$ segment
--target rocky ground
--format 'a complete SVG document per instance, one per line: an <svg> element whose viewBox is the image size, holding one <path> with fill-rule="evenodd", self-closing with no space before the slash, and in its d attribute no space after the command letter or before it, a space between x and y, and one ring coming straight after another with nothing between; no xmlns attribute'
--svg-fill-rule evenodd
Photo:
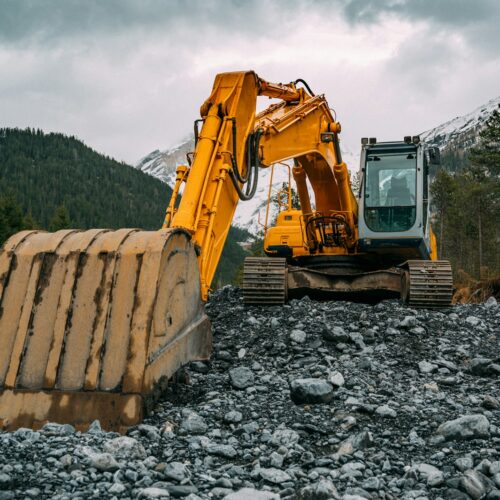
<svg viewBox="0 0 500 500"><path fill-rule="evenodd" d="M418 311L402 307L396 300L373 305L336 302L315 302L305 298L282 307L244 308L239 290L227 287L214 294L207 308L214 327L214 355L211 363L191 363L182 382L171 388L144 424L130 430L127 436L103 432L96 421L87 433L75 432L71 426L49 424L39 431L22 429L12 433L0 433L0 498L162 498L291 499L301 500L326 499L500 499L500 307L493 298L483 305L456 306L444 312Z"/></svg>

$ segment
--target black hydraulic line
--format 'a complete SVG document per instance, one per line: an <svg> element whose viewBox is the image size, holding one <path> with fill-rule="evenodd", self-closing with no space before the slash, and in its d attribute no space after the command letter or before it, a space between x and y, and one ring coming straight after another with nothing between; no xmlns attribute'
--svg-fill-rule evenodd
<svg viewBox="0 0 500 500"><path fill-rule="evenodd" d="M315 94L314 94L309 86L306 81L300 78L296 80L293 82L296 86L298 83L302 83L311 96L315 97Z"/></svg>
<svg viewBox="0 0 500 500"><path fill-rule="evenodd" d="M351 230L348 224L342 217L338 216L316 216L318 217L313 217L308 220L306 226L306 235L308 231L310 224L318 224L321 235L322 243L325 244L326 240L326 234L323 226L327 223L332 224L332 230L333 228L333 223L341 224L344 228L349 238L351 235ZM333 236L336 244L340 247L340 236L337 232Z"/></svg>
<svg viewBox="0 0 500 500"><path fill-rule="evenodd" d="M247 171L245 176L241 175L237 162L237 129L236 120L234 117L229 119L232 121L232 148L231 161L234 173L238 181L244 184L247 182L250 176L250 163L247 163Z"/></svg>
<svg viewBox="0 0 500 500"><path fill-rule="evenodd" d="M245 183L245 190L243 191L239 184L238 177L234 168L228 172L239 197L242 201L246 201L252 198L255 194L258 183L258 169L260 168L259 149L260 136L262 135L262 130L258 129L255 133L249 135L247 141L247 180Z"/></svg>

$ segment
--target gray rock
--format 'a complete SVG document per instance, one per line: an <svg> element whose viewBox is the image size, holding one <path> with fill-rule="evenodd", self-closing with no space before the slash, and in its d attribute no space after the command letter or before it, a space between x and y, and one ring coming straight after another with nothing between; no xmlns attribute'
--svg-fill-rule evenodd
<svg viewBox="0 0 500 500"><path fill-rule="evenodd" d="M419 446L424 446L425 444L425 440L418 436L417 432L414 430L412 430L409 434L409 436L408 436L410 444L416 445Z"/></svg>
<svg viewBox="0 0 500 500"><path fill-rule="evenodd" d="M169 492L170 496L175 498L182 497L186 497L187 495L196 493L198 491L196 486L190 485L181 485L161 483L165 485L164 488ZM152 486L158 486L160 483L156 483ZM224 492L224 494L226 493L228 492Z"/></svg>
<svg viewBox="0 0 500 500"><path fill-rule="evenodd" d="M226 458L233 458L238 454L234 447L230 445L218 444L212 444L207 447L207 452L212 455L220 456Z"/></svg>
<svg viewBox="0 0 500 500"><path fill-rule="evenodd" d="M444 475L442 471L435 467L429 464L424 463L420 463L413 466L426 480L428 486L432 487L436 487L440 485L444 482Z"/></svg>
<svg viewBox="0 0 500 500"><path fill-rule="evenodd" d="M54 436L70 435L76 432L75 428L71 425L67 424L47 423L42 427L41 432L45 434L45 435Z"/></svg>
<svg viewBox="0 0 500 500"><path fill-rule="evenodd" d="M113 483L113 484L108 490L108 492L112 495L119 495L125 492L127 488L121 483Z"/></svg>
<svg viewBox="0 0 500 500"><path fill-rule="evenodd" d="M352 343L355 344L358 349L364 349L366 346L364 342L363 336L358 332L350 332L349 334L349 338Z"/></svg>
<svg viewBox="0 0 500 500"><path fill-rule="evenodd" d="M393 409L391 408L387 405L383 405L378 407L375 411L375 413L383 417L397 418L397 412Z"/></svg>
<svg viewBox="0 0 500 500"><path fill-rule="evenodd" d="M300 490L297 494L295 498L298 500L335 500L341 498L337 490L334 485L330 480L326 479L322 479L317 482L313 484L306 486Z"/></svg>
<svg viewBox="0 0 500 500"><path fill-rule="evenodd" d="M125 436L121 436L106 442L103 449L117 458L132 459L141 459L146 458L147 455L143 446L136 439Z"/></svg>
<svg viewBox="0 0 500 500"><path fill-rule="evenodd" d="M473 468L474 464L472 457L469 454L468 456L460 457L455 460L455 467L462 472Z"/></svg>
<svg viewBox="0 0 500 500"><path fill-rule="evenodd" d="M160 439L160 434L159 430L155 427L151 425L144 424L140 424L138 427L139 432L143 435L147 437L148 439L156 441Z"/></svg>
<svg viewBox="0 0 500 500"><path fill-rule="evenodd" d="M363 471L367 468L364 464L360 462L348 462L341 467L340 471L342 475L341 477L342 479L347 478L361 478L363 475Z"/></svg>
<svg viewBox="0 0 500 500"><path fill-rule="evenodd" d="M232 386L237 389L244 389L254 385L254 375L251 369L244 367L237 367L229 370L230 381Z"/></svg>
<svg viewBox="0 0 500 500"><path fill-rule="evenodd" d="M276 468L262 468L258 470L260 475L265 481L275 484L280 484L285 482L291 480L290 475L286 473L286 472Z"/></svg>
<svg viewBox="0 0 500 500"><path fill-rule="evenodd" d="M496 410L500 409L500 401L494 397L489 395L486 395L483 400L481 404L481 406L487 409L492 410Z"/></svg>
<svg viewBox="0 0 500 500"><path fill-rule="evenodd" d="M494 309L498 307L498 303L495 297L494 296L490 296L484 304L487 309Z"/></svg>
<svg viewBox="0 0 500 500"><path fill-rule="evenodd" d="M369 491L377 491L381 489L382 485L380 478L376 477L369 477L362 482L361 487L366 490Z"/></svg>
<svg viewBox="0 0 500 500"><path fill-rule="evenodd" d="M99 420L94 420L89 427L87 431L90 434L98 434L102 433L102 428Z"/></svg>
<svg viewBox="0 0 500 500"><path fill-rule="evenodd" d="M281 454L276 452L272 452L269 458L269 463L272 467L277 468L281 468L283 464L284 460L284 456Z"/></svg>
<svg viewBox="0 0 500 500"><path fill-rule="evenodd" d="M100 471L114 471L118 469L119 465L113 456L109 453L96 453L88 455L89 461L90 466L95 468Z"/></svg>
<svg viewBox="0 0 500 500"><path fill-rule="evenodd" d="M400 327L408 329L417 326L417 320L415 316L405 316L403 320L400 323Z"/></svg>
<svg viewBox="0 0 500 500"><path fill-rule="evenodd" d="M2 489L6 488L11 484L12 480L11 476L9 474L5 473L1 472L3 473L0 473L0 488L2 488Z"/></svg>
<svg viewBox="0 0 500 500"><path fill-rule="evenodd" d="M374 441L371 432L367 431L363 431L350 437L341 443L337 451L333 456L338 459L342 456L351 455L356 451L365 449L370 447L374 445Z"/></svg>
<svg viewBox="0 0 500 500"><path fill-rule="evenodd" d="M290 339L294 342L301 344L305 342L307 337L306 333L303 331L299 329L294 329L290 334Z"/></svg>
<svg viewBox="0 0 500 500"><path fill-rule="evenodd" d="M161 488L153 487L150 487L139 490L138 498L143 498L147 499L152 498L170 498L170 494L169 494L168 490Z"/></svg>
<svg viewBox="0 0 500 500"><path fill-rule="evenodd" d="M26 496L27 495L31 498L38 498L41 494L41 493L40 489L36 488L31 488L25 491Z"/></svg>
<svg viewBox="0 0 500 500"><path fill-rule="evenodd" d="M349 334L340 326L335 326L331 329L324 327L322 334L325 339L330 341L337 342L346 342L350 340Z"/></svg>
<svg viewBox="0 0 500 500"><path fill-rule="evenodd" d="M465 492L471 497L475 500L479 500L489 492L493 487L492 483L481 472L474 470L469 470L464 472L463 476L460 479L460 489Z"/></svg>
<svg viewBox="0 0 500 500"><path fill-rule="evenodd" d="M333 386L337 387L341 387L345 384L345 380L342 374L338 371L333 371L328 374L328 380Z"/></svg>
<svg viewBox="0 0 500 500"><path fill-rule="evenodd" d="M327 403L331 401L333 397L333 388L332 384L325 380L312 378L305 379L296 379L291 382L290 387L292 400L297 404L308 404Z"/></svg>
<svg viewBox="0 0 500 500"><path fill-rule="evenodd" d="M426 374L431 373L437 370L438 366L429 362L424 360L424 361L419 362L418 365L420 372Z"/></svg>
<svg viewBox="0 0 500 500"><path fill-rule="evenodd" d="M181 428L187 432L191 434L206 434L208 427L203 418L195 412L191 411L186 411L183 413L184 417L181 423Z"/></svg>
<svg viewBox="0 0 500 500"><path fill-rule="evenodd" d="M291 429L277 429L273 434L271 439L271 443L276 446L283 446L287 447L292 446L297 443L298 443L299 439L299 434L295 431Z"/></svg>
<svg viewBox="0 0 500 500"><path fill-rule="evenodd" d="M470 371L473 375L482 376L489 376L498 374L496 369L494 361L492 359L480 357L472 359L469 367Z"/></svg>
<svg viewBox="0 0 500 500"><path fill-rule="evenodd" d="M469 496L465 493L455 488L449 488L444 491L444 498L448 500L470 500L471 497Z"/></svg>
<svg viewBox="0 0 500 500"><path fill-rule="evenodd" d="M32 442L38 441L39 440L41 436L40 432L35 431L31 429L25 428L19 428L12 434L17 438L15 439L20 439Z"/></svg>
<svg viewBox="0 0 500 500"><path fill-rule="evenodd" d="M210 371L209 367L207 363L203 361L193 361L189 366L192 371L197 373L206 374Z"/></svg>
<svg viewBox="0 0 500 500"><path fill-rule="evenodd" d="M437 433L448 440L457 439L462 439L483 438L489 436L489 421L484 415L478 414L473 414L460 417L454 420L445 422L438 427Z"/></svg>
<svg viewBox="0 0 500 500"><path fill-rule="evenodd" d="M189 472L186 466L179 462L169 462L163 471L163 475L168 479L174 480L180 482L189 476Z"/></svg>
<svg viewBox="0 0 500 500"><path fill-rule="evenodd" d="M272 328L275 329L279 327L280 325L280 323L278 319L274 317L272 318L271 319L271 323L270 323Z"/></svg>
<svg viewBox="0 0 500 500"><path fill-rule="evenodd" d="M468 316L465 321L470 325L473 326L478 326L481 322L482 321L478 318L474 316Z"/></svg>
<svg viewBox="0 0 500 500"><path fill-rule="evenodd" d="M268 491L262 491L251 488L243 488L235 492L231 493L225 496L223 500L278 500L281 498L278 494Z"/></svg>
<svg viewBox="0 0 500 500"><path fill-rule="evenodd" d="M233 410L229 412L224 415L224 421L230 423L238 423L242 421L243 416L241 412Z"/></svg>

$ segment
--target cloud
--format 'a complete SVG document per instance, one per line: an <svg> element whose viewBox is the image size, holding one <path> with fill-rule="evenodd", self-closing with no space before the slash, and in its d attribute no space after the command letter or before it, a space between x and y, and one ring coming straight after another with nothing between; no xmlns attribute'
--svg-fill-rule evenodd
<svg viewBox="0 0 500 500"><path fill-rule="evenodd" d="M276 5L260 0L249 2L244 0L107 0L0 0L0 40L12 43L55 43L71 39L128 34L172 31L189 33L194 26L197 32L216 27L220 29L259 33L276 27L272 14L278 14ZM285 9L278 13L282 19L287 19L289 10ZM189 38L185 36L185 42L189 44ZM288 6L296 3L292 0Z"/></svg>
<svg viewBox="0 0 500 500"><path fill-rule="evenodd" d="M252 69L268 80L286 82L300 77L307 80L315 92L325 93L343 124L343 139L351 149L357 149L361 135L391 139L425 130L459 114L465 113L498 94L497 84L500 79L499 53L491 50L497 39L494 9L500 2L483 1L467 2L457 1L345 0L205 0L0 0L0 126L34 127L76 135L101 152L132 162L154 149L169 147L189 133L217 72ZM477 7L470 13L469 2Z"/></svg>
<svg viewBox="0 0 500 500"><path fill-rule="evenodd" d="M496 0L479 0L475 1L465 0L346 0L342 11L346 19L353 25L362 24L366 26L382 22L386 18L392 16L414 22L422 21L428 24L432 30L449 34L457 31L473 45L489 51L498 51L500 40L500 31L495 20L500 19L500 2Z"/></svg>

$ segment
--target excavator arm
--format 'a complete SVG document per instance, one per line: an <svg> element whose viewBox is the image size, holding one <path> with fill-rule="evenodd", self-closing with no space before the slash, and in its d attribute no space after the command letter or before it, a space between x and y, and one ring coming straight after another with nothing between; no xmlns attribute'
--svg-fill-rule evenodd
<svg viewBox="0 0 500 500"><path fill-rule="evenodd" d="M192 165L179 167L174 192L167 211L165 227L181 228L190 232L198 249L202 299L206 300L238 202L252 197L256 189L259 168L295 158L294 176L305 218L312 212L305 179L309 179L314 192L317 212L327 214L334 210L344 213L352 235L356 234L357 203L351 190L347 168L341 157L338 139L340 124L334 120L326 100L322 95L315 96L293 83L287 85L270 83L260 79L253 71L217 74L211 95L200 108L203 125L197 138ZM267 96L281 101L256 114L257 96ZM186 183L182 198L176 210L176 199L182 183Z"/></svg>

